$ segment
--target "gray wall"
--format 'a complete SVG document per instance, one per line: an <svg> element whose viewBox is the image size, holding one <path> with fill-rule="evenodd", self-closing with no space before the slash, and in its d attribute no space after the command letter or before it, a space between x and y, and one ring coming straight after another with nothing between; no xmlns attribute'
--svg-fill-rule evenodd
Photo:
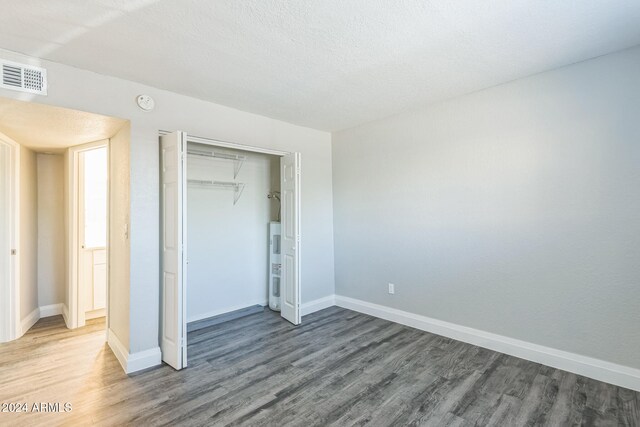
<svg viewBox="0 0 640 427"><path fill-rule="evenodd" d="M336 293L343 295L518 339L634 367L640 368L640 147L640 47L481 91L410 114L405 114L336 133L333 137L333 169ZM387 282L396 283L396 295L387 294Z"/></svg>

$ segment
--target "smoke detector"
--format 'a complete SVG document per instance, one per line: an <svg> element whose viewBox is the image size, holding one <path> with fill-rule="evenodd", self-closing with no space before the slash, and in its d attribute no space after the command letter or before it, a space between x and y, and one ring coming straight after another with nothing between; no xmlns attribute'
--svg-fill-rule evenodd
<svg viewBox="0 0 640 427"><path fill-rule="evenodd" d="M46 69L40 67L12 62L0 59L0 65L2 69L2 79L0 86L5 89L13 90L43 95L47 95L47 78Z"/></svg>
<svg viewBox="0 0 640 427"><path fill-rule="evenodd" d="M155 107L155 102L153 98L151 96L142 94L144 95L140 95L136 98L136 102L139 107L140 108L144 111L152 111Z"/></svg>

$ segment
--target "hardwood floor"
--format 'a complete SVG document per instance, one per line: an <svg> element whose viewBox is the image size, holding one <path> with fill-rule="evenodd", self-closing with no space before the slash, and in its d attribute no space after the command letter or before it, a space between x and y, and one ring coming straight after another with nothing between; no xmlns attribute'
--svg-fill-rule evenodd
<svg viewBox="0 0 640 427"><path fill-rule="evenodd" d="M127 377L104 342L104 324L97 319L81 330L68 331L60 317L42 319L20 340L0 345L0 402L27 403L46 402L72 403L72 411L67 413L0 413L0 425L168 425L262 425L285 426L369 425L376 426L430 425L613 425L640 426L640 393L607 384L336 307L305 316L303 325L295 328L268 310L189 333L189 368L178 373L165 365Z"/></svg>

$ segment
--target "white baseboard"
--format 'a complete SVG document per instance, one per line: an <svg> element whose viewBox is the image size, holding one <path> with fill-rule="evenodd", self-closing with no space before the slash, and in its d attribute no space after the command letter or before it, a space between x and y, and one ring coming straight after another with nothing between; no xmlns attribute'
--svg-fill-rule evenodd
<svg viewBox="0 0 640 427"><path fill-rule="evenodd" d="M40 314L40 318L50 317L52 316L59 315L63 314L63 306L62 302L57 304L53 304L39 307Z"/></svg>
<svg viewBox="0 0 640 427"><path fill-rule="evenodd" d="M188 318L187 323L194 322L239 310L257 305L267 306L269 301L261 300L254 302L220 309L201 314L195 315ZM332 295L304 303L301 306L301 316L303 316L335 305L335 295Z"/></svg>
<svg viewBox="0 0 640 427"><path fill-rule="evenodd" d="M125 372L128 374L145 369L160 365L162 363L161 358L161 350L159 346L151 349L146 350L130 354L128 360L127 368Z"/></svg>
<svg viewBox="0 0 640 427"><path fill-rule="evenodd" d="M124 345L118 338L112 330L108 329L107 334L107 342L112 351L121 365L126 374L127 368L128 350Z"/></svg>
<svg viewBox="0 0 640 427"><path fill-rule="evenodd" d="M64 304L58 303L60 304L53 304L39 307L35 309L27 316L21 320L21 331L20 336L24 335L30 328L34 326L37 321L42 318L49 317L62 314L64 315L63 308ZM65 321L66 324L66 318Z"/></svg>
<svg viewBox="0 0 640 427"><path fill-rule="evenodd" d="M62 315L65 323L68 329L69 328L70 330L69 315L69 311L68 307L64 304L62 306Z"/></svg>
<svg viewBox="0 0 640 427"><path fill-rule="evenodd" d="M325 297L304 303L301 306L301 316L304 316L326 308L336 305L335 299L335 295L332 295Z"/></svg>
<svg viewBox="0 0 640 427"><path fill-rule="evenodd" d="M103 309L99 309L86 312L85 315L85 321L106 316L106 310L104 307Z"/></svg>
<svg viewBox="0 0 640 427"><path fill-rule="evenodd" d="M113 332L109 328L107 341L109 346L121 365L126 374L128 374L162 364L161 363L161 355L160 348L158 347L143 351L130 354L124 345Z"/></svg>
<svg viewBox="0 0 640 427"><path fill-rule="evenodd" d="M495 334L463 326L352 298L336 295L334 300L338 306L370 315L450 338L496 351L538 363L630 389L640 391L640 369L633 368L585 356Z"/></svg>
<svg viewBox="0 0 640 427"><path fill-rule="evenodd" d="M24 335L40 318L40 308L36 308L24 318L21 321L21 331L20 336Z"/></svg>
<svg viewBox="0 0 640 427"><path fill-rule="evenodd" d="M265 306L269 303L265 300L259 300L252 302L234 306L222 308L204 313L198 314L192 316L187 318L187 323L190 323L224 314L239 310L257 305Z"/></svg>

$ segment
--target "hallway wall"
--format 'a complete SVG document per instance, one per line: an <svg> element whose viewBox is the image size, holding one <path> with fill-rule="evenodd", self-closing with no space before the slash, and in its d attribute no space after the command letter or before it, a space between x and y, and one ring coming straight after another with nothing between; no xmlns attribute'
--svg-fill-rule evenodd
<svg viewBox="0 0 640 427"><path fill-rule="evenodd" d="M37 215L38 230L37 237L37 249L38 305L42 306L63 303L65 298L65 261L64 242L66 235L64 216L64 159L62 155L37 154L37 202L38 206Z"/></svg>

